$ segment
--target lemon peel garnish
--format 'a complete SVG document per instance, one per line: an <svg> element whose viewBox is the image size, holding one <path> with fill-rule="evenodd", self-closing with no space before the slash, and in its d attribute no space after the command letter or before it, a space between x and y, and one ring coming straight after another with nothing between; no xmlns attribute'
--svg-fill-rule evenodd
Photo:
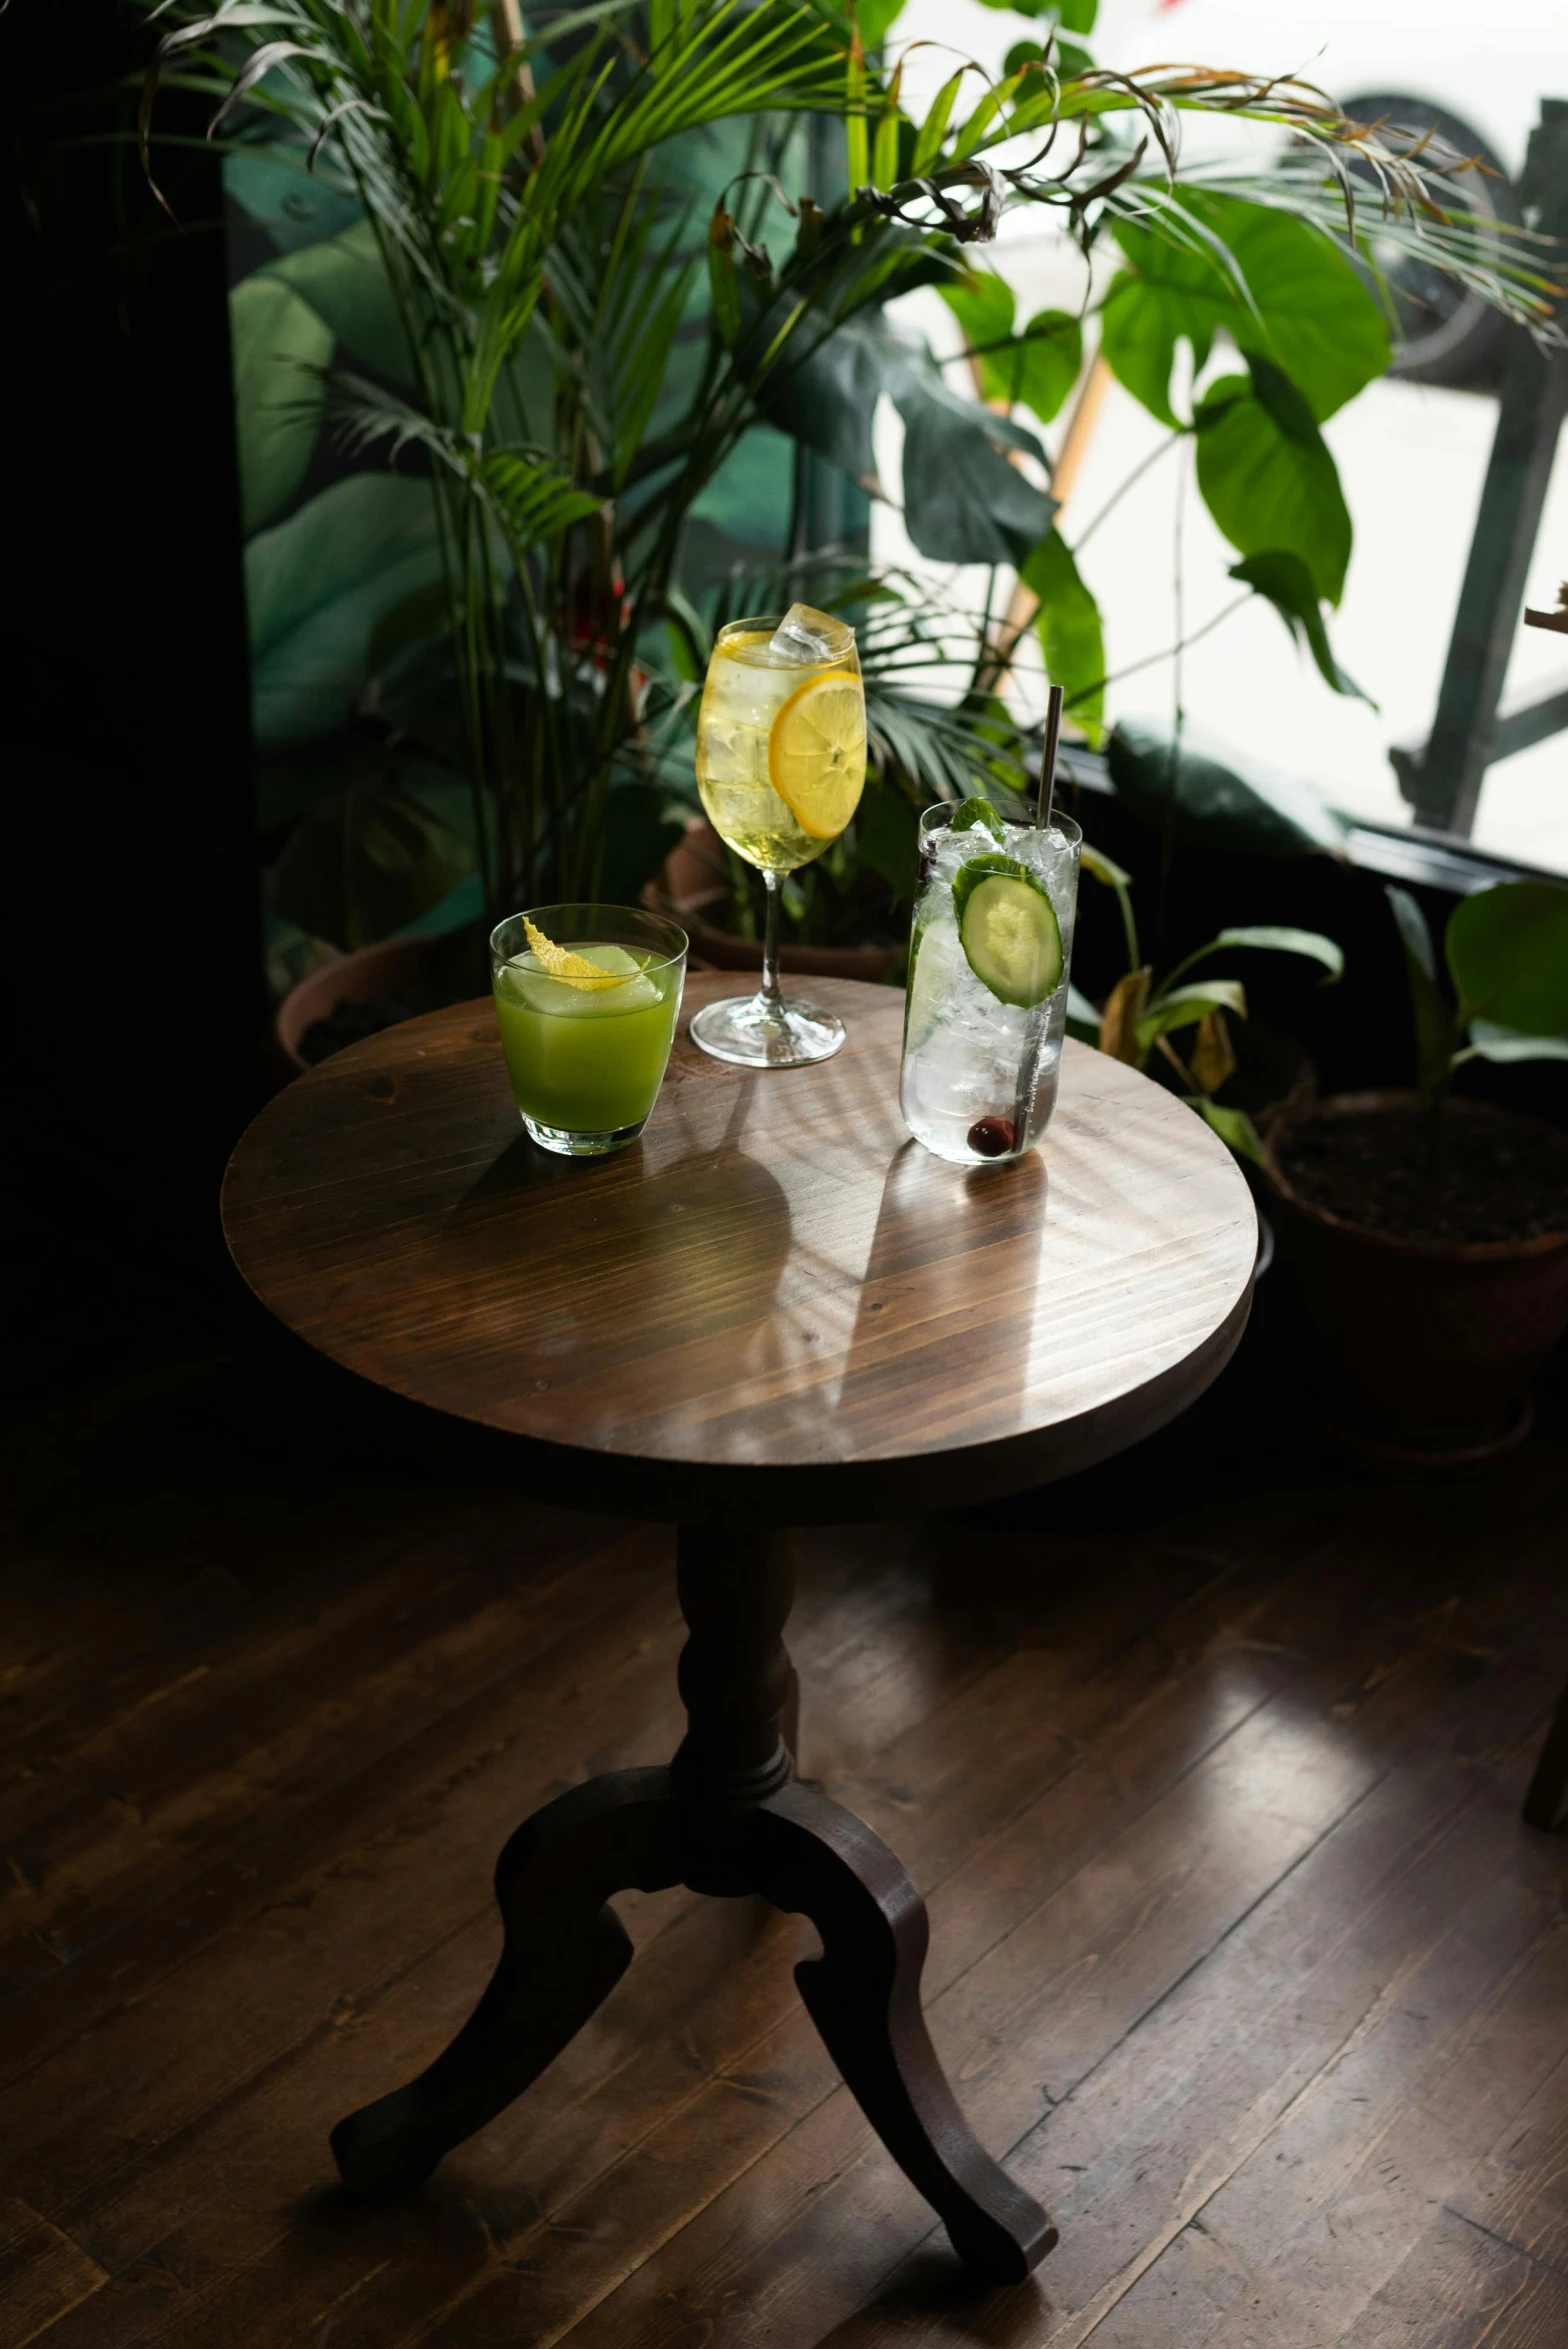
<svg viewBox="0 0 1568 2349"><path fill-rule="evenodd" d="M524 927L530 949L547 974L585 991L598 991L626 984L626 975L605 972L584 957L554 944L525 914Z"/></svg>

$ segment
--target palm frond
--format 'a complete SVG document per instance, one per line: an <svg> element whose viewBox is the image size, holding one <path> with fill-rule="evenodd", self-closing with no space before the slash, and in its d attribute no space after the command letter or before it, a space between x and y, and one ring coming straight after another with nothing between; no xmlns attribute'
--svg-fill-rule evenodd
<svg viewBox="0 0 1568 2349"><path fill-rule="evenodd" d="M890 190L860 189L859 206L868 216L947 229L965 242L991 237L1008 202L1056 208L1086 245L1104 217L1137 217L1177 241L1203 235L1179 204L1179 184L1205 185L1278 206L1313 221L1362 255L1370 232L1455 274L1549 345L1563 340L1552 312L1564 286L1542 269L1542 241L1530 231L1476 212L1470 200L1475 162L1431 136L1347 117L1323 92L1296 77L1265 77L1192 66L1152 66L1128 75L1096 69L1070 80L1025 67L990 94L983 133L962 155ZM1297 145L1277 174L1181 170L1180 117L1185 114L1233 115L1290 134ZM989 159L1041 129L1047 134L1037 153L1020 163ZM1142 145L1106 144L1106 133L1131 113L1145 133ZM1068 123L1080 132L1072 153L1050 170L1056 139ZM1165 161L1157 180L1139 168L1151 142ZM967 212L953 195L980 186L981 207Z"/></svg>

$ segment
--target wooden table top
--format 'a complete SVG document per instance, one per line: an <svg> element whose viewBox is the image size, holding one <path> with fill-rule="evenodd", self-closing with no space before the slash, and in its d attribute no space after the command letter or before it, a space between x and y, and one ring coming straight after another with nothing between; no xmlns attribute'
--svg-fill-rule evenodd
<svg viewBox="0 0 1568 2349"><path fill-rule="evenodd" d="M536 1488L580 1505L669 1518L764 1508L788 1523L904 1513L997 1497L1088 1465L1159 1427L1203 1391L1237 1344L1249 1307L1257 1225L1246 1181L1205 1124L1162 1087L1069 1040L1058 1108L1040 1149L1013 1163L964 1170L934 1158L909 1137L896 1106L903 995L855 981L812 980L808 992L844 1016L849 1038L837 1058L805 1070L754 1072L709 1059L684 1036L686 1015L738 986L734 973L693 977L666 1083L640 1143L606 1160L570 1161L539 1152L521 1133L488 1001L431 1013L334 1056L270 1101L236 1147L223 1190L224 1227L239 1271L274 1314L327 1357L398 1395L521 1439L517 1468Z"/></svg>

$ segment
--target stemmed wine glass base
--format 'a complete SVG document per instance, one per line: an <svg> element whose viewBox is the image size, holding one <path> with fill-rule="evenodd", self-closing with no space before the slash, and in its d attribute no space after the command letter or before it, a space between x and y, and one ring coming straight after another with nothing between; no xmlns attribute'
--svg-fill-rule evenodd
<svg viewBox="0 0 1568 2349"><path fill-rule="evenodd" d="M833 1057L843 1045L846 1033L843 1022L830 1012L806 1002L787 1000L761 992L753 996L728 998L709 1005L691 1019L689 1032L692 1040L713 1057L736 1064L760 1067L788 1067L809 1065Z"/></svg>

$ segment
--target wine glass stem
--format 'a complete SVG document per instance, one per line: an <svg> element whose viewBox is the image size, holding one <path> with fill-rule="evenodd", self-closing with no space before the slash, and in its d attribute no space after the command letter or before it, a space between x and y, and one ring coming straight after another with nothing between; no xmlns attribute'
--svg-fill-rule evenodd
<svg viewBox="0 0 1568 2349"><path fill-rule="evenodd" d="M766 895L761 996L772 1005L782 1005L782 996L779 982L780 874L764 868L763 873Z"/></svg>

